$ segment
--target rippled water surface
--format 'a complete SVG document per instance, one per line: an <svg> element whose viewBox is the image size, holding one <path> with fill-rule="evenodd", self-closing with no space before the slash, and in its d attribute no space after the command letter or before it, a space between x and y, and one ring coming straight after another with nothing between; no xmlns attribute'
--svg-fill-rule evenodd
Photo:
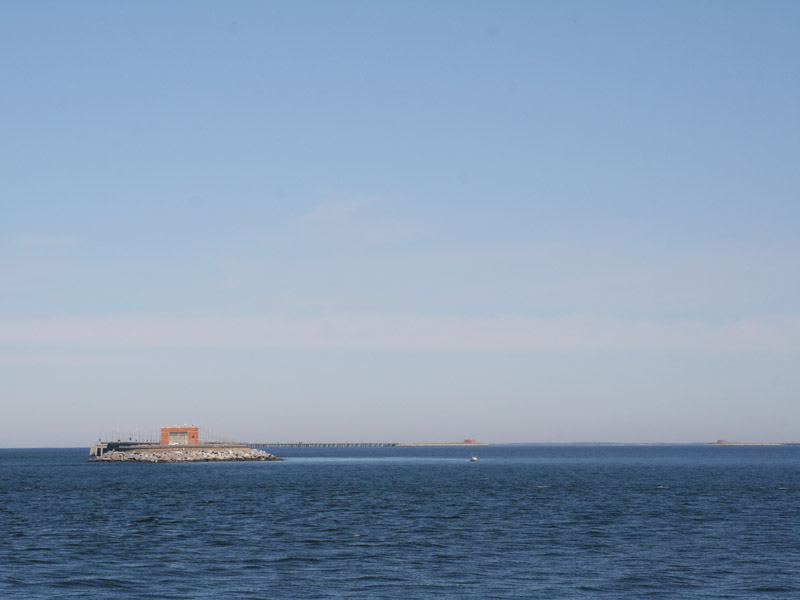
<svg viewBox="0 0 800 600"><path fill-rule="evenodd" d="M86 449L0 451L0 597L5 598L577 598L799 598L800 590L800 447L616 446L529 446L466 448L319 449L273 450L288 459L282 463L88 464Z"/></svg>

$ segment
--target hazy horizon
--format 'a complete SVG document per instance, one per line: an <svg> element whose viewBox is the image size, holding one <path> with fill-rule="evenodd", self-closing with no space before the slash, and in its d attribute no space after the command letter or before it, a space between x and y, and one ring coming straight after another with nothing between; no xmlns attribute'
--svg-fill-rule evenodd
<svg viewBox="0 0 800 600"><path fill-rule="evenodd" d="M584 441L544 442L531 441L497 442L476 440L475 451L483 447L492 446L507 446L520 445L543 446L575 445L592 446L665 446L672 445L676 446L713 445L718 440L687 442L626 442L604 441L590 442ZM273 443L289 444L300 443L377 443L420 444L416 447L425 447L425 443L457 443L462 440L428 440L424 441L400 440L341 440L337 442L332 441L298 440L268 440ZM99 440L95 440L84 445L70 446L32 446L0 447L0 450L21 450L28 449L55 450L62 449L66 450L87 449ZM737 442L730 439L729 446L767 446L800 445L800 442ZM259 440L248 440L247 443L257 443ZM109 439L104 441L118 441ZM436 446L426 446L432 448Z"/></svg>

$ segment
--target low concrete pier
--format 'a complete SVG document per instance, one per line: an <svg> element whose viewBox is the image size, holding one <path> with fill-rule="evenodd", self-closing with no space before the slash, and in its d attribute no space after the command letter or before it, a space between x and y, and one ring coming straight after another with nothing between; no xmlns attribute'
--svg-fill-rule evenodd
<svg viewBox="0 0 800 600"><path fill-rule="evenodd" d="M264 442L249 443L249 446L255 448L370 448L393 447L485 447L489 444L477 442L451 442L415 443L379 442L272 442L268 443Z"/></svg>
<svg viewBox="0 0 800 600"><path fill-rule="evenodd" d="M90 457L102 457L106 452L115 451L123 451L126 449L132 449L136 448L158 446L158 444L153 444L138 442L123 442L119 441L115 442L112 441L108 442L100 442L90 447Z"/></svg>
<svg viewBox="0 0 800 600"><path fill-rule="evenodd" d="M399 447L485 447L489 444L481 442L440 442L442 443L433 442L431 443L409 443L395 444Z"/></svg>
<svg viewBox="0 0 800 600"><path fill-rule="evenodd" d="M253 448L343 448L372 447L370 448L387 447L394 447L399 444L388 442L273 442L269 443L261 442L247 444Z"/></svg>

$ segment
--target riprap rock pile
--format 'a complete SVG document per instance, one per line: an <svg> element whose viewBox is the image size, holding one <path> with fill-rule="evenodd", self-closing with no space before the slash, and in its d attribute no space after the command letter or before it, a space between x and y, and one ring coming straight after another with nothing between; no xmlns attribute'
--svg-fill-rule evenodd
<svg viewBox="0 0 800 600"><path fill-rule="evenodd" d="M279 461L283 459L261 450L243 447L234 448L212 448L148 449L133 449L108 451L101 456L90 460L101 462L137 462L160 463L191 462L242 461Z"/></svg>

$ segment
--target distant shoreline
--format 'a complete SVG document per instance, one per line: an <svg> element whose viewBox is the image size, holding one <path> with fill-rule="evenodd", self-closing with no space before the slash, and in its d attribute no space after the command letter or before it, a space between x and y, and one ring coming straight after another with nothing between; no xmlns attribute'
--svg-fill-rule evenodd
<svg viewBox="0 0 800 600"><path fill-rule="evenodd" d="M723 442L712 442L707 445L714 446L800 446L800 442L730 442L727 441Z"/></svg>

